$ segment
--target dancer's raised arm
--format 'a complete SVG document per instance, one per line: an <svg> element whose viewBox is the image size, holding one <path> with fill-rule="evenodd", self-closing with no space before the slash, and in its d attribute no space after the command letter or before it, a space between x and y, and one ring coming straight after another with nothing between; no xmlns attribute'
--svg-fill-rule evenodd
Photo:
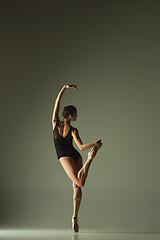
<svg viewBox="0 0 160 240"><path fill-rule="evenodd" d="M60 105L60 101L66 88L73 88L77 90L77 85L64 85L60 91L56 99L55 103L52 117L52 121L53 127L57 124L55 123L60 120L59 117L59 111Z"/></svg>

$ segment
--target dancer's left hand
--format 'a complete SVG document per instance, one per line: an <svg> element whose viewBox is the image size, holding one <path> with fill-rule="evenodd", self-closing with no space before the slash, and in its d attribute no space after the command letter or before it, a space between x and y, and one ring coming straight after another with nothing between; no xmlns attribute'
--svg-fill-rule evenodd
<svg viewBox="0 0 160 240"><path fill-rule="evenodd" d="M78 89L78 85L65 85L66 88L74 88L76 91Z"/></svg>

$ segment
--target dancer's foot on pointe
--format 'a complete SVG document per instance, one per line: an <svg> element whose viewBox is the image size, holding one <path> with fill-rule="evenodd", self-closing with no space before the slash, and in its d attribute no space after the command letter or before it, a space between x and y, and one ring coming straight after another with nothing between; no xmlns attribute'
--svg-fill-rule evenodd
<svg viewBox="0 0 160 240"><path fill-rule="evenodd" d="M88 155L88 159L93 160L95 157L97 153L97 151L100 149L98 147L94 147L89 151Z"/></svg>
<svg viewBox="0 0 160 240"><path fill-rule="evenodd" d="M73 232L78 232L79 230L79 224L77 214L73 214L72 219L72 228Z"/></svg>

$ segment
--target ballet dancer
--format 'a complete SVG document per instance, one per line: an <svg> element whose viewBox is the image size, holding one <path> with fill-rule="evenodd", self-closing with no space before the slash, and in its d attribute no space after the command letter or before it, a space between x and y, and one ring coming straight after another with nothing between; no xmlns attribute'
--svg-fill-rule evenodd
<svg viewBox="0 0 160 240"><path fill-rule="evenodd" d="M60 102L64 92L66 89L71 88L78 90L77 85L64 85L60 91L56 99L53 112L52 119L53 133L54 143L57 155L57 157L69 178L72 180L73 188L73 207L72 224L72 228L74 232L78 232L79 228L78 213L81 201L82 195L82 191L81 189L85 184L89 169L93 159L95 158L97 151L101 148L102 144L101 140L87 144L83 144L81 138L80 138L78 129L75 128L70 125L71 121L76 121L77 115L77 108L71 105L65 107L62 114L64 119L60 122L59 114ZM92 148L91 149L88 154L88 157L85 163L83 164L82 158L80 154L73 146L72 142L73 138L80 151Z"/></svg>

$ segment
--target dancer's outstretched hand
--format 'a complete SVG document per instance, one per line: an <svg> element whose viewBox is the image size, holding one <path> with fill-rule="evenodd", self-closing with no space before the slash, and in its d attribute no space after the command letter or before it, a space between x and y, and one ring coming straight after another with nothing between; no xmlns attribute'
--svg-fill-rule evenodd
<svg viewBox="0 0 160 240"><path fill-rule="evenodd" d="M78 89L78 85L65 85L65 88L74 88L76 91Z"/></svg>
<svg viewBox="0 0 160 240"><path fill-rule="evenodd" d="M102 144L101 140L98 140L96 143L96 145L98 148L99 150L101 148Z"/></svg>

